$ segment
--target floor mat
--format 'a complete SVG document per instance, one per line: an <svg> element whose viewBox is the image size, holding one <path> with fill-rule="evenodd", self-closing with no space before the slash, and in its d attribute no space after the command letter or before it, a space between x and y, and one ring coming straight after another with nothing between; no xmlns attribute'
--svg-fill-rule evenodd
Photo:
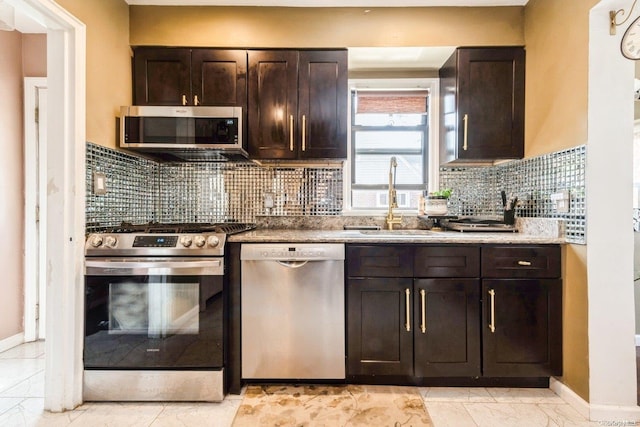
<svg viewBox="0 0 640 427"><path fill-rule="evenodd" d="M423 400L415 388L394 386L346 385L249 385L246 391L233 423L233 427L252 427L261 426L298 427L302 426L317 427L325 426L336 427L340 426L347 427L412 427L433 426L431 420L424 407Z"/></svg>

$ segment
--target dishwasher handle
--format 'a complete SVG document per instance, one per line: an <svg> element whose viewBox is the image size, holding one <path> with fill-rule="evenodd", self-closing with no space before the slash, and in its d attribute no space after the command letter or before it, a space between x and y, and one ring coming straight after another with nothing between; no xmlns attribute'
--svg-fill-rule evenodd
<svg viewBox="0 0 640 427"><path fill-rule="evenodd" d="M307 264L310 260L300 261L293 261L279 260L275 260L278 264L287 268L291 268L293 269L302 267Z"/></svg>

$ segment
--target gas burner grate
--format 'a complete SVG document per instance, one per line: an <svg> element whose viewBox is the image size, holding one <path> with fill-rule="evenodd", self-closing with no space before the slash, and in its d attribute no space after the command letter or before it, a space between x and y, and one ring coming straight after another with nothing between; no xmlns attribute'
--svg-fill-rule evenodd
<svg viewBox="0 0 640 427"><path fill-rule="evenodd" d="M211 232L215 233L234 234L254 229L257 227L254 223L162 223L152 222L144 224L134 224L127 222L123 222L118 226L106 229L104 232L109 233L120 233L124 234L135 233L160 234L195 233Z"/></svg>

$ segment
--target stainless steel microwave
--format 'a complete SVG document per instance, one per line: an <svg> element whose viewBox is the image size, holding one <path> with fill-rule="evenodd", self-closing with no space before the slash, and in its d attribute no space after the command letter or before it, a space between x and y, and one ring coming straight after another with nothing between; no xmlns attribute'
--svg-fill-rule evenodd
<svg viewBox="0 0 640 427"><path fill-rule="evenodd" d="M241 107L185 106L121 106L119 147L154 154L160 154L185 160L226 160L240 158L245 159L247 154L243 147L243 112Z"/></svg>

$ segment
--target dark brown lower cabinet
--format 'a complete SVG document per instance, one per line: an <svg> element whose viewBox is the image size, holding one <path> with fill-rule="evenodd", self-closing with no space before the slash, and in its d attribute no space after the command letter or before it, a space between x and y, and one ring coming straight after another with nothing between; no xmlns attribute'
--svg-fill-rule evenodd
<svg viewBox="0 0 640 427"><path fill-rule="evenodd" d="M407 291L411 292L413 283L411 278L349 278L347 296L347 375L366 375L409 376L413 375L413 338L411 331L407 331L407 301L412 295L407 296Z"/></svg>
<svg viewBox="0 0 640 427"><path fill-rule="evenodd" d="M347 375L356 380L396 383L473 385L478 384L545 384L541 379L562 374L562 282L560 278L560 247L548 245L469 246L389 245L347 245Z"/></svg>
<svg viewBox="0 0 640 427"><path fill-rule="evenodd" d="M483 308L482 312L483 326L482 330L483 348L483 375L493 377L543 377L562 374L562 287L560 279L484 279L482 283Z"/></svg>
<svg viewBox="0 0 640 427"><path fill-rule="evenodd" d="M414 331L415 377L475 377L481 375L480 346L480 302L479 298L480 282L476 279L415 279L414 284Z"/></svg>
<svg viewBox="0 0 640 427"><path fill-rule="evenodd" d="M395 278L350 278L348 282L348 329L347 370L349 375L436 377L471 377L480 375L480 326L479 279L425 279Z"/></svg>

